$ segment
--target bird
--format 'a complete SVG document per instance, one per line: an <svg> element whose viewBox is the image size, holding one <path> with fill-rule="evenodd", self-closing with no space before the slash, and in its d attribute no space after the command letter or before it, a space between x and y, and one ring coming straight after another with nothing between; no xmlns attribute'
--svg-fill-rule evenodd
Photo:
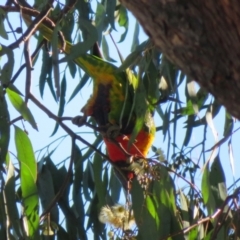
<svg viewBox="0 0 240 240"><path fill-rule="evenodd" d="M96 122L104 141L110 162L112 163L121 182L126 187L126 182L131 181L134 177L135 173L127 168L137 159L145 159L154 141L156 129L153 118L154 107L147 99L146 95L141 87L141 82L133 73L130 69L122 70L112 64L93 54L85 53L75 58L74 62L93 79L93 90L92 94L85 105L80 111L84 114L79 118L85 121L88 117L92 117ZM44 21L38 26L38 29L45 39L50 41L53 34L54 23L49 20L47 25ZM63 43L59 39L58 45L66 54L70 54L73 45L67 41ZM50 22L52 26L49 25Z"/></svg>

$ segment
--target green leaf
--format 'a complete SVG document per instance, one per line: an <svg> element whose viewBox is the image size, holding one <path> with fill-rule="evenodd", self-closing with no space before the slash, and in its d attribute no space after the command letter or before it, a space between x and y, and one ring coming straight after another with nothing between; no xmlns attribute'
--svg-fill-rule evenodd
<svg viewBox="0 0 240 240"><path fill-rule="evenodd" d="M106 29L108 25L108 22L106 18L106 14L105 9L103 5L97 1L97 5L95 17L95 21L96 27L98 34L98 44L100 45L102 41L102 34Z"/></svg>
<svg viewBox="0 0 240 240"><path fill-rule="evenodd" d="M79 192L81 188L81 184L83 179L83 160L82 156L81 151L77 145L75 145L74 148L74 159L75 173L73 185L73 194L75 194Z"/></svg>
<svg viewBox="0 0 240 240"><path fill-rule="evenodd" d="M66 79L65 74L64 74L61 84L61 91L60 100L58 113L58 117L61 117L63 115L64 111L65 104L66 100L65 102L66 89L67 85L66 84ZM53 133L50 135L52 136L57 132L59 125L60 124L56 123Z"/></svg>
<svg viewBox="0 0 240 240"><path fill-rule="evenodd" d="M82 157L82 160L83 162L87 160L94 152L90 147ZM98 148L99 144L102 143L103 139L102 141L102 136L99 134L96 138L93 144L92 145L97 148Z"/></svg>
<svg viewBox="0 0 240 240"><path fill-rule="evenodd" d="M148 195L145 201L146 207L142 209L142 223L140 226L139 230L139 234L140 238L145 239L159 239L159 223L158 210L152 198Z"/></svg>
<svg viewBox="0 0 240 240"><path fill-rule="evenodd" d="M11 224L15 232L19 238L22 238L23 237L20 230L21 228L21 224L20 224L18 211L16 203L15 194L15 184L14 167L11 161L9 159L7 176L5 188L6 205L7 209L7 214L9 218Z"/></svg>
<svg viewBox="0 0 240 240"><path fill-rule="evenodd" d="M191 239L189 240L194 239L198 239L199 233L199 226L198 226L194 228L189 232L188 237L188 239Z"/></svg>
<svg viewBox="0 0 240 240"><path fill-rule="evenodd" d="M69 239L69 235L64 228L60 225L57 227L59 228L56 234L57 234L57 239L60 240L64 240Z"/></svg>
<svg viewBox="0 0 240 240"><path fill-rule="evenodd" d="M145 206L144 208L145 203L145 199L143 190L140 185L136 178L134 179L132 183L131 195L132 197L132 206L136 223L139 229L139 234L142 239L144 239L144 237L142 237L146 234L147 235L150 230L151 232L151 226L152 218L150 214L148 212L146 208ZM148 228L145 228L147 223L150 223L149 224ZM147 219L145 215L149 216L148 217Z"/></svg>
<svg viewBox="0 0 240 240"><path fill-rule="evenodd" d="M98 36L96 28L88 21L81 19L80 23L79 21L79 26L80 28L84 28L88 33L88 37L84 42L80 42L72 46L69 54L64 58L59 61L59 62L68 61L76 59L83 54L85 54L93 45L97 40Z"/></svg>
<svg viewBox="0 0 240 240"><path fill-rule="evenodd" d="M162 53L162 58L161 62L160 71L161 75L163 76L167 83L167 90L170 94L170 92L174 92L176 85L177 78L178 72L174 64L172 64Z"/></svg>
<svg viewBox="0 0 240 240"><path fill-rule="evenodd" d="M4 192L2 191L0 191L0 221L1 223L5 223L7 220L6 216L5 205ZM0 239L6 239L6 234L7 228L6 230L6 225L2 224L1 228L0 229Z"/></svg>
<svg viewBox="0 0 240 240"><path fill-rule="evenodd" d="M94 177L95 187L97 194L99 202L99 208L105 205L105 201L104 200L106 195L106 191L105 191L102 178L103 166L103 161L101 156L97 153L95 153L93 163L93 171Z"/></svg>
<svg viewBox="0 0 240 240"><path fill-rule="evenodd" d="M29 122L34 129L38 130L36 123L32 114L26 104L21 97L17 93L13 91L8 88L6 90L8 97L10 101L14 107L22 116L25 120Z"/></svg>
<svg viewBox="0 0 240 240"><path fill-rule="evenodd" d="M24 95L20 92L16 86L10 83L11 84L8 84L7 88L18 94L23 97Z"/></svg>
<svg viewBox="0 0 240 240"><path fill-rule="evenodd" d="M116 0L107 0L106 5L106 12L108 21L112 29L116 30L115 25L115 19L114 15L116 6Z"/></svg>
<svg viewBox="0 0 240 240"><path fill-rule="evenodd" d="M6 14L1 8L0 10L0 36L5 39L8 40L8 35L5 29L4 24L5 14Z"/></svg>
<svg viewBox="0 0 240 240"><path fill-rule="evenodd" d="M136 137L142 128L145 121L146 113L149 113L147 109L148 108L146 96L146 92L142 81L139 81L139 83L134 96L134 101L132 107L134 110L135 115L136 113L136 119L134 128L129 141L129 145L131 145L134 141L136 138ZM130 115L129 113L129 120L132 116L131 113ZM151 129L151 126L150 127Z"/></svg>
<svg viewBox="0 0 240 240"><path fill-rule="evenodd" d="M42 65L41 72L39 80L39 88L41 97L43 97L45 85L46 81L47 83L47 78L51 78L52 70L52 59L49 55L47 51L43 51L42 56ZM56 98L54 94L54 98L56 101Z"/></svg>
<svg viewBox="0 0 240 240"><path fill-rule="evenodd" d="M50 155L48 155L48 156L44 158L44 159L46 163L47 167L51 173L53 181L54 187L54 189L55 193L59 191L62 185L63 179L64 181L65 173L62 173L62 171L59 171L56 166L53 162L51 158L50 159ZM61 176L60 174L61 172Z"/></svg>
<svg viewBox="0 0 240 240"><path fill-rule="evenodd" d="M169 119L170 119L171 109L172 104L170 104L168 108L166 110L163 116L163 131L164 141L166 137L168 132L169 132L169 128L170 124Z"/></svg>
<svg viewBox="0 0 240 240"><path fill-rule="evenodd" d="M135 51L136 48L139 44L139 36L140 26L138 22L136 20L135 27L133 37L131 49L131 52Z"/></svg>
<svg viewBox="0 0 240 240"><path fill-rule="evenodd" d="M147 67L145 63L145 73L143 79L143 83L146 90L147 95L147 99L152 110L153 112L155 109L155 104L159 99L160 95L159 94L159 73L158 73L159 71L154 64L152 60L150 60L150 61L147 65Z"/></svg>
<svg viewBox="0 0 240 240"><path fill-rule="evenodd" d="M106 42L106 38L104 35L102 38L102 48L104 59L106 59L108 61L112 62L116 62L116 60L114 60L114 59L110 57L109 51L109 47L107 41Z"/></svg>
<svg viewBox="0 0 240 240"><path fill-rule="evenodd" d="M165 238L169 235L173 234L180 231L180 226L176 216L175 198L174 194L173 183L166 170L161 168L160 172L161 180L153 180L148 187L147 192L141 188L137 180L133 180L131 195L132 193L132 201L135 219L137 224L139 228L139 239L160 239ZM180 234L172 239L183 239L183 236ZM144 197L145 193L148 196Z"/></svg>
<svg viewBox="0 0 240 240"><path fill-rule="evenodd" d="M202 109L203 104L205 103L209 95L208 93L205 89L201 88L200 88L197 93L197 102L199 109Z"/></svg>
<svg viewBox="0 0 240 240"><path fill-rule="evenodd" d="M89 207L87 213L88 211L89 220L87 224L87 229L91 228L90 227L94 228L94 235L93 239L99 239L99 236L102 236L101 239L107 239L107 237L105 236L103 236L105 226L100 222L98 218L99 210L98 205L99 207L99 203L97 195L95 194L90 206Z"/></svg>
<svg viewBox="0 0 240 240"><path fill-rule="evenodd" d="M86 200L91 201L93 197L91 196L91 192L95 191L95 186L93 173L92 164L90 161L88 161L85 170L84 168L83 181L83 188L84 198L85 196Z"/></svg>
<svg viewBox="0 0 240 240"><path fill-rule="evenodd" d="M212 234L214 231L214 229L209 232L208 233L206 237L205 236L203 240L211 240L212 238L211 239Z"/></svg>
<svg viewBox="0 0 240 240"><path fill-rule="evenodd" d="M38 177L37 181L38 191L41 202L42 210L45 211L50 205L54 199L56 194L54 190L54 186L53 181L52 174L49 169L48 166L49 165L43 165L42 169L38 173ZM59 219L59 215L58 208L55 204L51 209L50 212L50 218L52 222L58 223Z"/></svg>
<svg viewBox="0 0 240 240"><path fill-rule="evenodd" d="M0 95L2 96L0 99L0 150L0 165L4 163L5 162L8 150L9 141L10 137L10 129L9 120L10 122L9 115L7 105L7 103L5 99L5 97L2 92L2 88L0 87L1 94Z"/></svg>
<svg viewBox="0 0 240 240"><path fill-rule="evenodd" d="M136 47L135 51L128 55L127 57L122 64L118 69L118 71L123 71L129 68L134 65L140 60L142 56L142 52L149 46L149 41L147 41L149 40L145 41L138 46Z"/></svg>
<svg viewBox="0 0 240 240"><path fill-rule="evenodd" d="M53 32L51 40L52 46L52 63L54 79L56 95L57 99L58 100L61 94L60 89L60 71L58 59L59 55L58 46L58 33L60 29L59 23L57 23L53 31Z"/></svg>
<svg viewBox="0 0 240 240"><path fill-rule="evenodd" d="M118 23L120 27L124 27L125 29L124 33L122 34L120 38L119 43L124 41L128 32L129 21L128 14L128 13L125 7L122 6L124 5L120 5L119 11L118 15L119 13Z"/></svg>
<svg viewBox="0 0 240 240"><path fill-rule="evenodd" d="M87 82L89 78L89 75L85 73L84 76L83 76L78 84L71 95L68 101L69 102L73 99L80 90L84 87Z"/></svg>
<svg viewBox="0 0 240 240"><path fill-rule="evenodd" d="M68 66L70 74L71 74L72 78L76 78L75 77L77 70L76 64L72 61L68 61Z"/></svg>
<svg viewBox="0 0 240 240"><path fill-rule="evenodd" d="M188 206L186 198L187 198L181 190L180 191L180 205L182 217L183 224L183 228L186 228L190 226L189 215Z"/></svg>
<svg viewBox="0 0 240 240"><path fill-rule="evenodd" d="M48 85L52 95L55 101L57 101L56 93L55 93L53 85L52 76L50 76L52 75L48 76L46 80L47 80Z"/></svg>
<svg viewBox="0 0 240 240"><path fill-rule="evenodd" d="M117 178L115 173L114 172L112 168L110 179L109 189L110 187L112 201L115 203L119 202L120 195L122 187L122 186L120 182Z"/></svg>
<svg viewBox="0 0 240 240"><path fill-rule="evenodd" d="M224 137L229 136L232 132L234 125L233 119L231 115L227 112L225 110L225 119L224 130L224 134L223 132Z"/></svg>
<svg viewBox="0 0 240 240"><path fill-rule="evenodd" d="M209 167L208 163L205 167L202 179L201 188L202 192L203 200L207 207L209 215L214 213L216 204L214 199L213 196L210 183L209 180L209 175L210 175L209 171Z"/></svg>
<svg viewBox="0 0 240 240"><path fill-rule="evenodd" d="M61 22L62 26L61 30L63 33L66 40L66 41L71 42L72 42L72 34L75 24L74 13L73 15L70 11L67 15L65 15ZM60 10L61 12L61 9Z"/></svg>
<svg viewBox="0 0 240 240"><path fill-rule="evenodd" d="M22 200L24 208L24 215L26 219L27 224L25 226L25 230L28 237L34 237L37 232L39 226L38 203L38 193L36 185L37 173L37 165L34 154L33 150L32 145L26 133L15 125L15 143L17 151L17 156L19 161L20 167L20 176L22 195Z"/></svg>
<svg viewBox="0 0 240 240"><path fill-rule="evenodd" d="M55 192L56 190L59 191L63 186L63 184L66 178L68 173L66 167L63 165L61 168L57 169L56 175L54 177L53 182L54 180ZM69 208L69 197L70 185L70 181L68 181L64 191L62 194L60 201L63 202L64 207Z"/></svg>
<svg viewBox="0 0 240 240"><path fill-rule="evenodd" d="M209 181L211 189L211 191L215 200L216 204L215 208L221 208L221 207L227 196L226 182L224 173L219 156L217 156L214 160L212 165L211 168L209 176Z"/></svg>
<svg viewBox="0 0 240 240"><path fill-rule="evenodd" d="M6 54L7 58L7 62L6 62L1 70L1 73L0 78L2 86L4 87L9 85L12 75L15 61L14 57L13 50L5 46L2 46L1 51L1 55Z"/></svg>
<svg viewBox="0 0 240 240"><path fill-rule="evenodd" d="M156 227L155 225L157 232L159 230L160 222L160 220L158 214L158 208L157 210L158 203L154 203L154 197L150 197L149 194L146 198L145 202L146 206L146 207L148 211L154 220L155 222Z"/></svg>
<svg viewBox="0 0 240 240"><path fill-rule="evenodd" d="M2 58L3 57L1 57L3 52L2 51L3 47L2 49L2 45L0 45L0 62Z"/></svg>
<svg viewBox="0 0 240 240"><path fill-rule="evenodd" d="M192 101L190 100L187 101L187 106L179 109L178 110L181 114L182 115L188 115L186 116L194 115L195 113L195 112Z"/></svg>
<svg viewBox="0 0 240 240"><path fill-rule="evenodd" d="M175 194L174 183L167 170L164 166L160 166L158 170L159 170L159 176L161 176L160 180L155 180L153 183L153 196L158 204L158 214L160 222L159 225L159 236L163 237L178 232L180 232L181 229L179 221L177 217L177 212L175 200ZM184 239L183 235L181 234L180 234L176 236L172 239Z"/></svg>
<svg viewBox="0 0 240 240"><path fill-rule="evenodd" d="M193 129L193 125L194 123L195 117L194 115L190 115L189 117L188 115L188 118L186 122L186 128L187 128L183 144L184 146L188 146L188 144L191 138Z"/></svg>
<svg viewBox="0 0 240 240"><path fill-rule="evenodd" d="M73 183L73 188L72 195L73 203L74 203L72 208L78 215L79 230L80 238L83 239L87 239L86 235L86 231L84 227L85 215L84 205L82 191L83 170L83 163L82 159L81 152L77 145L75 145L74 148L74 159L75 173Z"/></svg>

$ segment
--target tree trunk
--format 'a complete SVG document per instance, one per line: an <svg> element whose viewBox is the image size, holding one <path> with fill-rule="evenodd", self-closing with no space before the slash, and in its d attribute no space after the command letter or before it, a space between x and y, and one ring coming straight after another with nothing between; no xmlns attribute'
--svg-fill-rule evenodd
<svg viewBox="0 0 240 240"><path fill-rule="evenodd" d="M240 119L240 79L240 0L137 0L120 0L137 18L147 33L153 40L158 48L176 65L184 72L195 80L208 91L214 95L218 101L226 107L229 113Z"/></svg>

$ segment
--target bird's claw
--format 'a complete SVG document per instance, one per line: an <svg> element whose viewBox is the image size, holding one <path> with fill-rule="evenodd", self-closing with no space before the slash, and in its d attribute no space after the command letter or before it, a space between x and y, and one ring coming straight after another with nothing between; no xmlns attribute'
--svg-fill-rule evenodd
<svg viewBox="0 0 240 240"><path fill-rule="evenodd" d="M73 124L79 126L77 127L83 126L86 122L87 118L84 116L77 116L73 118L72 117L72 122Z"/></svg>
<svg viewBox="0 0 240 240"><path fill-rule="evenodd" d="M115 139L120 133L120 127L117 125L111 125L107 128L106 135L109 139Z"/></svg>

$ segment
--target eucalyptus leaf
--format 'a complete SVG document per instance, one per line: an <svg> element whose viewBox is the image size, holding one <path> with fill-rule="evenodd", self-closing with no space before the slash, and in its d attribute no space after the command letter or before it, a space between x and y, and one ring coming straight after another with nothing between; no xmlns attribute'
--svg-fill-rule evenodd
<svg viewBox="0 0 240 240"><path fill-rule="evenodd" d="M38 203L38 193L36 184L37 176L37 165L32 146L31 142L26 133L22 130L19 127L15 126L15 143L17 151L17 156L19 161L20 167L20 176L22 195L22 200L24 209L24 213L26 220L27 225L25 225L25 231L28 237L33 237L39 234L37 231L39 226Z"/></svg>
<svg viewBox="0 0 240 240"><path fill-rule="evenodd" d="M8 97L10 101L14 107L22 116L25 120L29 122L34 129L38 130L37 125L32 114L30 110L27 106L26 104L21 97L17 93L13 91L8 88L6 90Z"/></svg>
<svg viewBox="0 0 240 240"><path fill-rule="evenodd" d="M10 134L9 115L7 103L5 99L5 95L0 98L0 150L1 148L0 155L0 164L2 164L5 162L8 150L8 147L10 139ZM2 90L1 86L0 89L1 90ZM1 94L2 96L2 93Z"/></svg>

